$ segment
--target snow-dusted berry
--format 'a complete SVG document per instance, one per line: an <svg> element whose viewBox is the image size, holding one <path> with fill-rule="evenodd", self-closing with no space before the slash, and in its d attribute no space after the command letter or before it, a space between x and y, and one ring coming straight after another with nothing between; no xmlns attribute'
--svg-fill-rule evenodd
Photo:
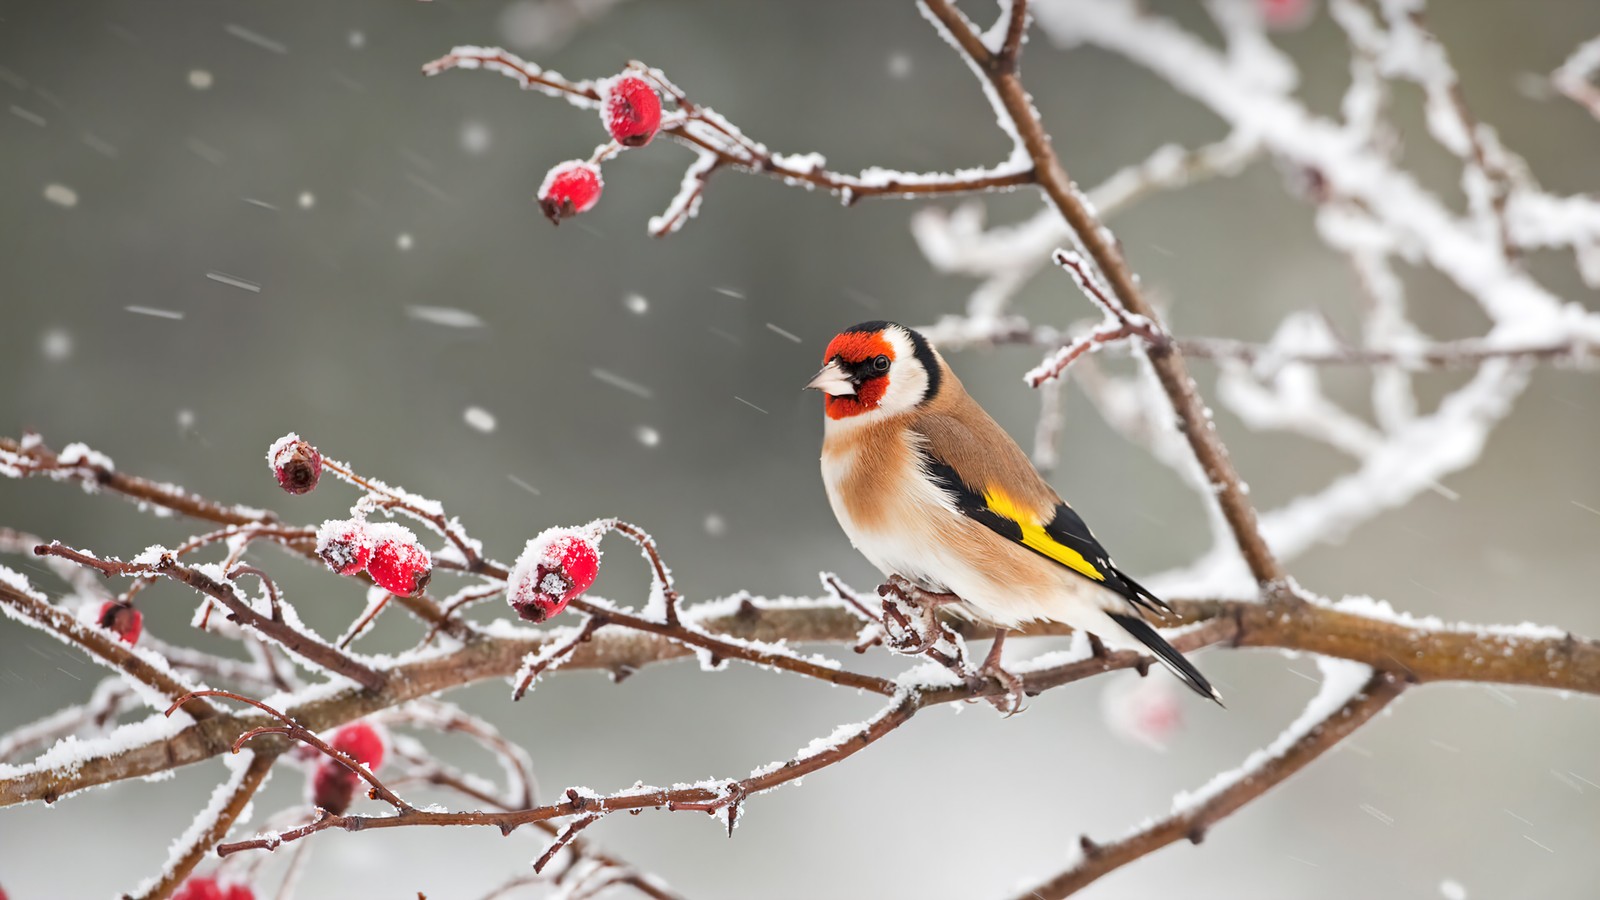
<svg viewBox="0 0 1600 900"><path fill-rule="evenodd" d="M267 459L277 481L284 490L292 494L304 494L316 488L322 469L322 457L317 449L294 433L289 433L272 444Z"/></svg>
<svg viewBox="0 0 1600 900"><path fill-rule="evenodd" d="M558 225L560 220L583 213L594 207L601 195L603 184L599 167L586 161L572 160L557 165L549 171L539 189L537 197L545 216Z"/></svg>
<svg viewBox="0 0 1600 900"><path fill-rule="evenodd" d="M384 760L386 746L384 738L377 728L369 723L358 721L340 728L335 734L330 744L335 749L348 754L369 769L376 771Z"/></svg>
<svg viewBox="0 0 1600 900"><path fill-rule="evenodd" d="M431 579L431 556L407 527L391 523L368 525L368 531L376 544L366 570L377 584L392 593L403 596L412 596L422 593Z"/></svg>
<svg viewBox="0 0 1600 900"><path fill-rule="evenodd" d="M138 609L129 604L113 600L103 602L98 612L97 621L100 626L114 632L124 641L130 644L136 643L142 631L142 615Z"/></svg>
<svg viewBox="0 0 1600 900"><path fill-rule="evenodd" d="M660 128L662 111L660 98L652 87L642 78L632 75L621 75L602 84L601 118L612 139L626 147L643 147L652 140Z"/></svg>
<svg viewBox="0 0 1600 900"><path fill-rule="evenodd" d="M317 532L317 551L329 568L340 575L355 575L366 569L372 558L375 548L375 542L366 523L361 520L330 520L324 522Z"/></svg>
<svg viewBox="0 0 1600 900"><path fill-rule="evenodd" d="M256 900L253 890L245 885L236 883L225 886L221 885L214 876L194 877L184 882L172 896L170 900Z"/></svg>
<svg viewBox="0 0 1600 900"><path fill-rule="evenodd" d="M508 584L508 601L522 619L534 622L542 622L562 612L571 601L592 585L597 575L600 556L593 531L588 529L555 528L546 530L528 543L514 565Z"/></svg>

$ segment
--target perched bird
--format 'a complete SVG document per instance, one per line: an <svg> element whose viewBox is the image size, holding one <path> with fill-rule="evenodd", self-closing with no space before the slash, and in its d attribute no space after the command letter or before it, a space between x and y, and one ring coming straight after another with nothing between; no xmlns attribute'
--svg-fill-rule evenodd
<svg viewBox="0 0 1600 900"><path fill-rule="evenodd" d="M1166 616L1171 608L1116 567L1079 515L1044 481L1022 450L967 392L943 358L919 332L891 322L872 321L844 330L827 345L822 368L806 387L825 393L826 422L820 466L832 509L853 545L887 576L897 576L928 592L959 595L961 614L996 625L996 643L985 666L997 670L1000 644L1006 630L1037 619L1061 622L1095 635L1107 645L1153 654L1199 695L1221 701L1207 679L1144 620L1146 615Z"/></svg>

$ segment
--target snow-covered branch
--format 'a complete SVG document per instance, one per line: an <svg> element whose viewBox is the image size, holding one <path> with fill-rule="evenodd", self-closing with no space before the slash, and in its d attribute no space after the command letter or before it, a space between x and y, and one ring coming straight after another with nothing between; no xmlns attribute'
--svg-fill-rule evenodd
<svg viewBox="0 0 1600 900"><path fill-rule="evenodd" d="M1408 684L1403 679L1355 663L1319 661L1323 679L1318 691L1300 716L1266 747L1256 751L1236 769L1221 773L1196 791L1175 796L1171 814L1110 843L1098 843L1086 836L1080 839L1079 859L1069 868L1019 895L1018 899L1056 900L1072 895L1104 875L1172 843L1186 840L1199 845L1211 826L1295 774L1333 748L1397 699Z"/></svg>
<svg viewBox="0 0 1600 900"><path fill-rule="evenodd" d="M1550 193L1470 106L1447 53L1415 0L1332 0L1329 8L1350 46L1350 78L1337 119L1314 113L1296 95L1300 74L1249 3L1207 3L1220 47L1128 0L1003 0L993 23L981 26L951 0L921 0L924 15L973 73L1012 152L996 166L945 172L833 171L820 155L775 153L642 62L602 80L572 80L496 48L458 47L423 70L485 69L600 116L609 137L588 157L555 166L538 199L553 222L587 211L601 196L600 167L664 134L695 154L652 234L670 234L694 216L715 173L732 168L853 201L1037 189L1043 208L1020 223L985 227L983 206L919 210L910 227L931 266L982 280L965 309L928 330L946 351L1021 343L1047 354L1026 380L1043 390L1035 456L1046 466L1061 439L1058 390L1070 374L1117 431L1145 445L1203 497L1214 545L1192 563L1149 580L1176 610L1167 635L1178 650L1256 648L1317 654L1325 677L1313 702L1277 739L1174 805L1169 815L1109 844L1084 839L1074 863L1028 896L1060 897L1171 842L1191 840L1330 750L1413 684L1468 682L1540 687L1600 696L1600 644L1546 626L1475 626L1409 617L1370 597L1327 601L1295 584L1284 563L1431 489L1475 461L1542 361L1590 366L1600 342L1600 316L1543 285L1519 258L1532 248L1570 250L1584 279L1600 285L1600 201ZM126 560L0 528L0 552L36 553L68 589L59 600L0 566L0 610L103 663L114 674L86 701L0 736L0 806L59 799L97 785L153 776L247 748L144 896L170 895L211 848L243 861L330 829L373 831L418 825L538 829L543 841L535 863L569 897L623 884L654 898L675 897L660 881L594 848L580 832L616 811L693 811L718 816L731 833L752 798L863 752L931 706L984 700L1009 713L1023 697L1149 661L1083 635L1066 651L1000 666L1001 631L985 663L973 666L964 640L988 630L942 611L961 600L892 576L871 601L829 575L818 598L729 597L688 603L675 586L666 549L637 525L609 518L540 532L508 565L439 502L367 476L291 433L268 450L273 477L289 493L312 491L325 471L354 489L347 518L299 523L119 471L109 457L79 443L56 452L34 434L0 441L0 475L76 484L194 524L195 533L172 548L129 542ZM746 665L881 697L881 710L737 777L540 795L528 752L438 695L490 679L509 681L515 698L562 671L603 670L621 678L657 663L690 659L712 672ZM1177 335L1166 323L1104 219L1144 195L1239 171L1264 156L1281 165L1328 248L1355 272L1359 339L1344 340L1322 315L1290 314L1267 343ZM1073 182L1025 87L1020 60L1034 25L1061 48L1091 44L1149 71L1220 118L1227 137L1194 150L1168 144L1086 194ZM1258 515L1187 365L1191 358L1218 363L1217 398L1248 428L1286 431L1345 453L1352 470ZM361 595L340 638L303 624L267 564L242 559L260 546L323 565ZM1460 203L1430 188L1395 155L1386 94L1398 81L1421 87L1430 135L1459 169ZM1432 267L1489 319L1482 335L1435 341L1411 318L1400 268ZM142 633L142 590L163 577L196 591L195 626L238 644L242 658ZM1102 316L1091 326L1028 322L1010 300L1054 255ZM255 837L221 845L270 770L286 764L308 767L313 801L280 812ZM644 565L632 605L590 594L606 537L637 547ZM383 728L467 736L494 757L505 783L443 764L420 737L382 738ZM1599 113L1600 41L1586 42L1552 78L1560 90ZM1324 393L1318 367L1371 369L1372 422ZM395 605L413 614L417 644L397 654L362 653L368 629ZM804 643L915 657L897 676L794 648ZM1411 372L1460 367L1472 372L1429 411L1416 399ZM1090 355L1101 348L1133 351L1140 369L1130 378ZM435 789L471 807L454 811L401 796ZM114 724L136 701L180 713ZM361 786L389 812L349 811ZM114 593L84 573L123 579ZM1066 633L1043 625L1018 636Z"/></svg>

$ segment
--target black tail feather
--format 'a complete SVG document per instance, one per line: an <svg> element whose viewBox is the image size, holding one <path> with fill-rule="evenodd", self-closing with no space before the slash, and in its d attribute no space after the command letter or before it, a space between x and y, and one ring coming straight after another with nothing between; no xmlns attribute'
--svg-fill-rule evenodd
<svg viewBox="0 0 1600 900"><path fill-rule="evenodd" d="M1221 696L1197 668L1169 643L1152 627L1137 615L1109 613L1112 619L1141 643L1182 681L1199 695L1222 705Z"/></svg>

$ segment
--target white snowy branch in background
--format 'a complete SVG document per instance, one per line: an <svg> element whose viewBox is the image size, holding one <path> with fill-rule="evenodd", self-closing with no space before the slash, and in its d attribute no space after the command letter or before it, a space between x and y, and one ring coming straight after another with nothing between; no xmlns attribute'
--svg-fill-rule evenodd
<svg viewBox="0 0 1600 900"><path fill-rule="evenodd" d="M1402 258L1427 263L1452 280L1496 322L1490 339L1505 341L1555 337L1591 339L1600 334L1600 321L1575 304L1564 303L1505 258L1491 235L1455 215L1410 174L1393 168L1335 123L1313 115L1291 97L1236 77L1221 55L1165 18L1145 14L1129 0L1047 0L1036 5L1036 20L1059 45L1089 43L1118 54L1147 69L1213 111L1235 129L1254 136L1273 154L1318 173L1333 193L1361 203L1384 227Z"/></svg>
<svg viewBox="0 0 1600 900"><path fill-rule="evenodd" d="M1437 411L1387 435L1382 443L1366 452L1359 469L1261 516L1262 533L1282 560L1293 559L1320 542L1340 540L1356 527L1408 502L1425 491L1437 489L1441 479L1474 463L1492 430L1508 413L1529 380L1529 365L1507 360L1488 360L1465 386L1444 399ZM1158 594L1197 590L1225 596L1246 596L1254 591L1247 572L1227 542L1218 542L1209 553L1190 565L1145 579Z"/></svg>
<svg viewBox="0 0 1600 900"><path fill-rule="evenodd" d="M1578 46L1563 64L1552 74L1551 79L1555 87L1568 97L1588 109L1596 119L1600 119L1600 87L1596 86L1593 79L1596 73L1600 71L1600 36L1596 36Z"/></svg>
<svg viewBox="0 0 1600 900"><path fill-rule="evenodd" d="M911 218L911 232L925 258L939 272L979 277L983 281L974 291L962 316L951 316L921 330L944 349L956 350L993 341L998 335L1016 327L1016 320L1006 316L1010 301L1024 285L1049 264L1051 250L1071 240L1070 230L1055 210L1045 209L1023 222L984 230L984 206L977 200L965 202L951 212L932 206L917 211ZM1230 177L1240 171L1258 154L1258 144L1236 133L1222 140L1191 151L1174 144L1162 146L1140 163L1122 169L1088 192L1088 201L1104 216L1113 216L1151 194L1180 188L1207 177Z"/></svg>

